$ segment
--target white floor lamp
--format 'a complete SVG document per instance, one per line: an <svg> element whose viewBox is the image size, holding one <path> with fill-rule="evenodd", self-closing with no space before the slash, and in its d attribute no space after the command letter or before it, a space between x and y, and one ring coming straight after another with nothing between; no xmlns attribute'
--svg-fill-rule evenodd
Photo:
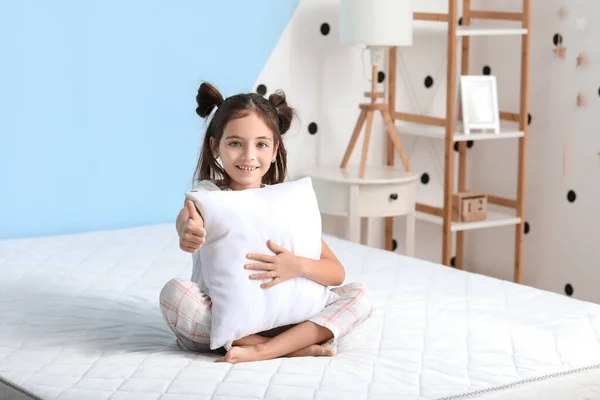
<svg viewBox="0 0 600 400"><path fill-rule="evenodd" d="M390 46L412 46L413 18L413 13L410 0L341 0L340 31L340 37L342 44L367 46L371 54L372 76L372 90L363 94L372 101L359 105L360 113L340 168L346 168L363 126L366 120L366 127L359 171L359 177L364 177L374 111L380 111L385 124L387 133L402 160L406 171L411 171L410 166L397 132L387 103L377 103L378 98L384 98L384 92L377 92L378 65L383 63L385 51Z"/></svg>

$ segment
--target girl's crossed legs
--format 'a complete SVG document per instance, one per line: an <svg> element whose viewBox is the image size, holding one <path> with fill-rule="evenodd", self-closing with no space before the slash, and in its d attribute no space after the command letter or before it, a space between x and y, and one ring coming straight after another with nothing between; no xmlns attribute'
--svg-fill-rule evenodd
<svg viewBox="0 0 600 400"><path fill-rule="evenodd" d="M233 348L226 347L227 354L216 361L236 362L253 361L276 358L283 356L291 357L302 356L331 356L335 353L330 347L364 321L372 314L373 304L363 285L359 283L351 283L332 289L340 297L337 301L324 308L319 314L300 324L290 327L283 327L283 332L272 338L258 334L250 335L233 342ZM211 300L196 283L182 279L172 279L163 288L160 295L160 305L164 319L177 338L178 345L185 350L196 351L210 351L211 309Z"/></svg>

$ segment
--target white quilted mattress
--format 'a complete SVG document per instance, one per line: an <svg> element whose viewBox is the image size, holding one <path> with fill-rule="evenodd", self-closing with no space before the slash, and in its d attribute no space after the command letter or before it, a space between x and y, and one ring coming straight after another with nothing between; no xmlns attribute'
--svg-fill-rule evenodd
<svg viewBox="0 0 600 400"><path fill-rule="evenodd" d="M181 352L162 318L158 304L158 295L163 283L176 276L188 278L191 273L191 256L179 250L173 224L132 229L0 242L0 376L44 399L217 399L448 399L452 398L497 399L585 399L600 398L600 306L359 245L327 236L326 240L347 268L347 282L361 281L368 287L376 304L372 317L341 341L335 358L291 358L233 365L214 362L218 355Z"/></svg>

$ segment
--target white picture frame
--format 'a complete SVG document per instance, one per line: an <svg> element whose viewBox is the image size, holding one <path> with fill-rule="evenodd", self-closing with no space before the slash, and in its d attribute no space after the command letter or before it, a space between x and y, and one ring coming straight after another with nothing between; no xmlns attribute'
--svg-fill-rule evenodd
<svg viewBox="0 0 600 400"><path fill-rule="evenodd" d="M482 76L467 75L461 77L460 87L463 127L465 135L470 135L473 130L488 132L490 131L496 134L500 135L500 115L498 105L497 81L495 76L482 75Z"/></svg>

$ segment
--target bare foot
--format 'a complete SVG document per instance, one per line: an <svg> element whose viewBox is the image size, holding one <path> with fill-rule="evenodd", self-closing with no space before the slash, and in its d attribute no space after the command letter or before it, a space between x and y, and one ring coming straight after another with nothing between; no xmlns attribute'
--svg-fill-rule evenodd
<svg viewBox="0 0 600 400"><path fill-rule="evenodd" d="M252 346L239 346L233 347L227 352L225 356L219 358L215 362L227 362L233 364L243 362L247 362L265 360L269 358L264 353L260 351L260 345L256 345ZM284 357L303 357L334 356L334 352L332 349L316 344L288 354Z"/></svg>
<svg viewBox="0 0 600 400"><path fill-rule="evenodd" d="M265 358L261 358L260 353L258 350L257 345L253 345L251 346L236 346L231 348L226 354L226 355L216 360L216 362L227 362L233 364L244 362L259 361Z"/></svg>
<svg viewBox="0 0 600 400"><path fill-rule="evenodd" d="M334 350L320 345L314 344L302 349L288 354L286 357L316 357L320 356L331 357L335 354Z"/></svg>

